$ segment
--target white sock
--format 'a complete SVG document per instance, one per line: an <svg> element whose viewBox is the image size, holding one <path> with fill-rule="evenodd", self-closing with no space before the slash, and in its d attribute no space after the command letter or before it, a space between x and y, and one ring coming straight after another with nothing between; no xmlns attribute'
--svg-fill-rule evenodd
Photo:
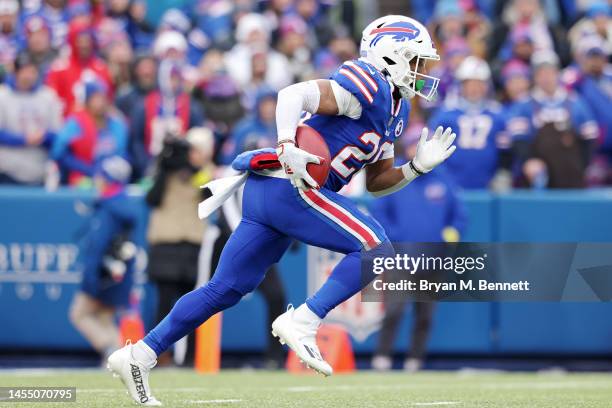
<svg viewBox="0 0 612 408"><path fill-rule="evenodd" d="M132 357L144 365L148 366L152 364L157 360L157 355L144 341L140 340L135 344L133 345L132 350Z"/></svg>
<svg viewBox="0 0 612 408"><path fill-rule="evenodd" d="M294 316L297 321L312 324L320 324L321 320L305 303L301 305L296 309L295 308Z"/></svg>

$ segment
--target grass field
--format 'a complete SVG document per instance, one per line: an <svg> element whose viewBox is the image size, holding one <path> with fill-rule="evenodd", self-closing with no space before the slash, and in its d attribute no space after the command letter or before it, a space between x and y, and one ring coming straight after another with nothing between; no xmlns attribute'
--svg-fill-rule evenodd
<svg viewBox="0 0 612 408"><path fill-rule="evenodd" d="M312 375L291 375L281 372L251 371L225 371L218 375L199 375L190 370L160 369L153 372L151 383L155 394L167 407L194 407L198 406L243 407L321 407L330 408L343 407L501 407L557 408L572 407L612 407L612 374L554 374L475 372L428 372L417 374L362 372L350 375L338 375L328 378ZM55 407L133 407L118 380L101 371L86 370L78 371L61 370L57 371L0 371L0 386L77 386L77 404L38 403L6 404L0 406Z"/></svg>

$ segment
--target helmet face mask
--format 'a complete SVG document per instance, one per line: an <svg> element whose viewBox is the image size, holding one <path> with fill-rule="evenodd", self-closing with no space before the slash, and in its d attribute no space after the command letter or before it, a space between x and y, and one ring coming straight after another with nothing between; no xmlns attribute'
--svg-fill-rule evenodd
<svg viewBox="0 0 612 408"><path fill-rule="evenodd" d="M378 69L388 75L392 83L399 88L402 98L412 98L416 95L420 96L429 101L434 98L440 79L426 74L426 65L427 61L436 61L440 59L434 47L426 28L416 20L402 16L385 16L372 23L364 30L361 46L361 55Z"/></svg>
<svg viewBox="0 0 612 408"><path fill-rule="evenodd" d="M439 82L439 78L434 77L426 74L427 70L426 65L429 60L438 61L440 57L436 55L428 56L415 54L410 50L405 50L400 57L406 61L405 70L394 75L394 73L389 72L392 81L399 89L403 97L408 99L417 95L429 101L435 97Z"/></svg>

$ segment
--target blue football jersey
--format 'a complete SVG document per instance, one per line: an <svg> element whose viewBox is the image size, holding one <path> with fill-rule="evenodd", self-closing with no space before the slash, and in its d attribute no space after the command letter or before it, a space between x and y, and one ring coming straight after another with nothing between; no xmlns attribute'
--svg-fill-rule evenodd
<svg viewBox="0 0 612 408"><path fill-rule="evenodd" d="M308 119L304 123L318 131L324 138L329 148L332 161L330 173L325 187L333 191L338 191L351 180L352 176L366 165L381 159L393 158L393 143L402 133L407 124L410 108L410 104L400 98L395 100L393 96L394 87L383 74L363 60L353 60L344 63L329 77L357 98L362 108L362 113L359 119L354 119L344 116L314 115Z"/></svg>
<svg viewBox="0 0 612 408"><path fill-rule="evenodd" d="M460 187L470 189L482 189L487 187L497 168L498 158L498 150L505 147L505 121L500 106L494 102L488 102L479 107L473 107L459 99L454 103L443 105L432 117L428 125L432 132L439 126L451 127L457 135L455 153L445 161L444 165Z"/></svg>

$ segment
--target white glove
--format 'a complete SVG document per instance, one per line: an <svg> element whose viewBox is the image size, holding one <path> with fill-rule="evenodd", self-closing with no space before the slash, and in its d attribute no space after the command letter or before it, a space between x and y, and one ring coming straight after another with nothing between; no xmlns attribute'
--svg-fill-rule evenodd
<svg viewBox="0 0 612 408"><path fill-rule="evenodd" d="M318 184L309 174L306 168L308 163L320 164L321 158L296 147L293 143L289 142L281 143L277 148L278 159L282 165L292 185L302 190L306 190L310 188L319 188Z"/></svg>
<svg viewBox="0 0 612 408"><path fill-rule="evenodd" d="M449 127L444 130L440 125L435 132L431 139L427 140L428 130L426 127L423 128L417 148L417 152L412 162L414 168L421 173L427 173L445 160L455 151L456 146L451 145L455 139L456 134L452 133L452 129Z"/></svg>

